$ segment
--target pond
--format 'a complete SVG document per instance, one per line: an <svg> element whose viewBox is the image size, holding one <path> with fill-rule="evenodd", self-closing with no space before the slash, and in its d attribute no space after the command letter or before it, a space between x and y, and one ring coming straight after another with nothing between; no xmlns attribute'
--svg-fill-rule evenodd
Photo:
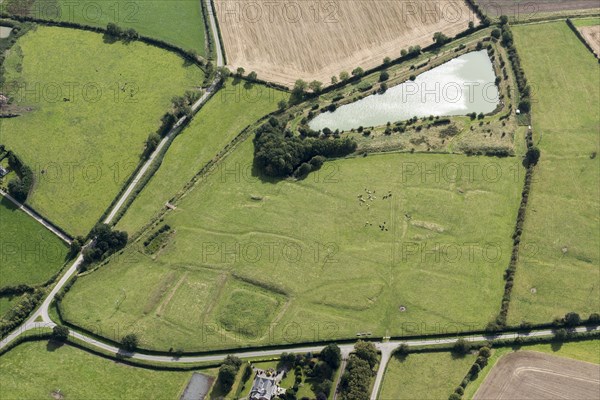
<svg viewBox="0 0 600 400"><path fill-rule="evenodd" d="M466 115L473 112L486 114L495 110L499 102L499 95L492 63L485 50L467 53L417 76L415 81L408 81L388 89L384 94L371 95L355 102L339 107L336 111L322 113L309 122L310 129L319 130L327 127L333 130L349 130L354 128L376 126L407 119L414 117Z"/></svg>

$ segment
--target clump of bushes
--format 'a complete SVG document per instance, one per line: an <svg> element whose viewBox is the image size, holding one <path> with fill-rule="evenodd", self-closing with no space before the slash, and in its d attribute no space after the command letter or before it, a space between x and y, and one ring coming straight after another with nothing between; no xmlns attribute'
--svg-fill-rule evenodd
<svg viewBox="0 0 600 400"><path fill-rule="evenodd" d="M137 31L132 28L124 29L120 27L116 24L111 22L112 23L108 23L106 30L106 35L107 35L117 40L121 40L125 42L130 42L139 39L139 35Z"/></svg>
<svg viewBox="0 0 600 400"><path fill-rule="evenodd" d="M90 234L96 240L85 249L83 253L85 266L94 262L103 260L115 252L124 248L127 243L128 237L127 232L121 231L114 231L106 224L98 224L93 229Z"/></svg>
<svg viewBox="0 0 600 400"><path fill-rule="evenodd" d="M37 289L30 293L23 295L20 301L5 314L0 320L0 337L3 337L11 331L20 325L39 304L45 294L43 290L37 290Z"/></svg>
<svg viewBox="0 0 600 400"><path fill-rule="evenodd" d="M12 179L8 184L8 188L9 194L19 202L24 203L27 199L34 182L34 176L32 170L26 165L11 151L9 151L8 158L8 163L11 169L16 172L17 178Z"/></svg>

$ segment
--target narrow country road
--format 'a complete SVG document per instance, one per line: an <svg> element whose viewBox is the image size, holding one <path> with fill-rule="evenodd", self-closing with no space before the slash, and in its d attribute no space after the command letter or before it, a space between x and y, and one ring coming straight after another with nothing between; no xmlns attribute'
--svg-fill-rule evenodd
<svg viewBox="0 0 600 400"><path fill-rule="evenodd" d="M136 187L162 150L172 138L178 134L187 118L185 115L177 121L177 122L164 138L160 142L148 159L140 169L125 191L123 193L113 208L104 221L105 224L110 224ZM206 102L215 91L218 86L220 78L218 76L201 97L193 104L192 109L193 115L197 112L204 102Z"/></svg>
<svg viewBox="0 0 600 400"><path fill-rule="evenodd" d="M135 188L159 154L173 136L177 135L188 117L184 116L175 124L171 130L161 141L155 150L150 156L144 165L139 170L135 177L116 203L113 208L104 221L105 224L110 224L118 212L129 197ZM213 9L211 4L211 0L204 0L208 11L211 28L214 39L216 45L217 67L224 66L222 49L218 34L218 30ZM215 79L205 92L192 106L192 113L195 114L203 104L217 89L221 78L217 75Z"/></svg>
<svg viewBox="0 0 600 400"><path fill-rule="evenodd" d="M208 11L211 30L214 39L217 58L217 67L221 67L224 66L224 55L216 21L216 10L212 8L211 0L204 0L206 3L206 8Z"/></svg>
<svg viewBox="0 0 600 400"><path fill-rule="evenodd" d="M0 195L4 197L10 201L14 204L21 210L27 214L45 227L68 244L71 244L72 239L53 224L46 220L40 215L26 205L19 202L7 193L0 189Z"/></svg>
<svg viewBox="0 0 600 400"><path fill-rule="evenodd" d="M381 361L376 376L370 399L376 400L379 394L387 365L395 350L401 343L410 346L431 346L443 344L454 344L460 337L470 342L480 342L493 339L514 339L518 337L550 337L554 335L553 331L548 329L526 333L509 332L491 336L486 336L475 334L463 336L451 335L441 338L402 341L401 340L373 342L381 354ZM77 271L83 260L83 256L81 252L76 260L61 277L40 306L21 326L0 341L0 349L4 348L21 335L29 331L51 328L57 325L50 317L48 310L56 295L72 277ZM71 330L70 336L96 349L137 360L169 364L210 362L221 361L227 353L190 356L153 355L135 352L126 352L112 345L105 343L76 331ZM133 192L156 158L167 144L170 138L178 133L187 118L183 117L175 124L173 128L163 139L149 158L140 169L133 180L113 207L104 222L111 223L119 211ZM319 352L324 346L319 345L306 346L273 348L258 350L245 350L230 351L236 356L245 358L254 357L271 357L280 355L283 351L294 353ZM224 59L213 10L211 0L200 0L206 1L212 33L215 39L217 55L217 67L224 66ZM192 107L194 114L202 105L217 89L221 77L217 76L201 98ZM354 344L342 344L340 347L344 361L353 350ZM35 213L29 213L23 205L19 207L54 232L53 227ZM595 331L600 331L600 327L579 327L574 330L578 332ZM12 198L2 191L2 195L15 202ZM345 360L341 366L347 365Z"/></svg>
<svg viewBox="0 0 600 400"><path fill-rule="evenodd" d="M62 276L45 299L40 307L21 325L0 341L0 349L5 347L23 333L40 328L51 328L56 325L49 316L49 308L57 294L78 270L83 260L83 251L89 244L83 248L75 261ZM187 117L183 116L163 139L138 172L132 181L112 208L104 222L109 225L136 187L169 140L180 131ZM14 203L25 212L70 244L72 240L67 237L55 227L29 208L19 203L9 195L0 190L0 194ZM205 0L209 11L211 28L215 39L217 54L217 67L223 66L223 60L222 49L219 39L216 21L214 17L210 0ZM218 88L221 78L218 73L204 94L192 105L192 117ZM71 335L100 348L106 345L78 333L72 333ZM116 348L109 346L109 351L119 352Z"/></svg>

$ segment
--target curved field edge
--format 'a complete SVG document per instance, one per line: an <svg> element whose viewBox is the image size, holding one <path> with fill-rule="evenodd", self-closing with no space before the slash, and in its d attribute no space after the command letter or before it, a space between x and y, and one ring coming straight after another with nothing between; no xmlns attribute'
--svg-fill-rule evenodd
<svg viewBox="0 0 600 400"><path fill-rule="evenodd" d="M193 372L189 371L157 371L144 368L136 368L94 355L68 345L59 345L45 341L23 343L0 357L0 379L2 383L2 396L6 399L29 398L47 398L58 392L67 398L137 398L154 399L179 398Z"/></svg>
<svg viewBox="0 0 600 400"><path fill-rule="evenodd" d="M600 179L600 160L595 156L600 150L600 75L597 61L564 22L564 21L531 25L520 25L513 28L516 45L522 60L522 65L535 94L532 114L534 139L541 150L541 158L536 168L521 243L523 250L517 268L508 319L510 325L517 325L524 321L535 323L545 322L573 311L585 316L600 309L600 249L600 190L597 183Z"/></svg>
<svg viewBox="0 0 600 400"><path fill-rule="evenodd" d="M5 198L0 197L0 252L2 259L0 270L0 287L22 285L39 285L44 283L54 275L65 262L68 248L63 241L32 218L20 210ZM0 315L4 315L1 309Z"/></svg>
<svg viewBox="0 0 600 400"><path fill-rule="evenodd" d="M477 391L500 358L504 356L521 350L528 351L535 351L562 357L596 364L600 364L600 340L591 340L578 342L557 344L558 343L548 344L542 344L527 346L523 346L517 349L507 347L494 349L487 365L478 376L476 380L470 383L465 390L464 399L472 399ZM460 379L456 384L460 384Z"/></svg>
<svg viewBox="0 0 600 400"><path fill-rule="evenodd" d="M34 171L35 185L29 201L34 208L73 235L86 234L109 204L139 162L147 135L159 128L161 116L169 109L172 97L200 85L204 74L196 66L188 65L177 55L139 42L106 44L100 34L62 28L38 27L21 38L8 54L8 60L14 58L15 69L7 71L7 87L12 88L17 104L26 111L20 117L4 120L0 140L19 155Z"/></svg>
<svg viewBox="0 0 600 400"><path fill-rule="evenodd" d="M118 229L127 231L131 235L138 231L178 192L210 161L246 127L265 115L275 111L280 100L285 100L289 95L275 89L257 84L250 84L236 79L228 79L223 86L202 108L194 118L188 127L176 137L170 146L158 170L131 205L125 214L117 224Z"/></svg>
<svg viewBox="0 0 600 400"><path fill-rule="evenodd" d="M476 158L457 155L391 154L333 161L303 181L269 181L255 176L252 171L252 144L249 139L234 150L210 175L178 202L174 211L168 211L158 225L168 224L173 231L157 253L149 253L143 243L153 232L149 232L100 269L78 280L61 304L64 320L117 341L128 330L141 332L142 348L157 350L173 348L193 351L357 337L357 332L370 332L373 336L421 334L482 328L493 319L503 287L502 275L510 256L510 241L524 173L519 159ZM276 311L250 326L224 327L219 321L237 319L229 307L224 307L231 283L251 286L273 298L284 296ZM366 195L365 188L378 192L370 209L357 200L357 194ZM461 177L455 180L424 173L437 169L439 173L462 170ZM111 329L119 325L119 336ZM475 175L467 176L469 167Z"/></svg>

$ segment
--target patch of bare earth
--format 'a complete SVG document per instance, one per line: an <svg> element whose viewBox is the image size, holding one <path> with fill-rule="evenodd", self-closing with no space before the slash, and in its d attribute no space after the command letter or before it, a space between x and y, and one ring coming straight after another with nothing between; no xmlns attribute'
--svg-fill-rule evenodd
<svg viewBox="0 0 600 400"><path fill-rule="evenodd" d="M589 26L583 27L578 28L584 38L589 45L593 50L596 56L600 59L600 25L593 26Z"/></svg>
<svg viewBox="0 0 600 400"><path fill-rule="evenodd" d="M388 0L325 0L317 1L291 0L216 0L215 5L229 68L243 67L247 73L255 71L259 78L289 85L299 78L307 81L318 80L329 85L331 77L343 71L350 72L358 66L367 69L381 64L385 57L396 58L400 56L401 50L416 45L423 47L432 44L434 32L441 32L450 37L467 29L469 21L479 22L463 0L412 0L408 1Z"/></svg>
<svg viewBox="0 0 600 400"><path fill-rule="evenodd" d="M600 365L569 359L532 351L519 351L502 357L493 368L473 398L475 400L514 400L571 399L575 400L588 399L597 399L600 392Z"/></svg>

